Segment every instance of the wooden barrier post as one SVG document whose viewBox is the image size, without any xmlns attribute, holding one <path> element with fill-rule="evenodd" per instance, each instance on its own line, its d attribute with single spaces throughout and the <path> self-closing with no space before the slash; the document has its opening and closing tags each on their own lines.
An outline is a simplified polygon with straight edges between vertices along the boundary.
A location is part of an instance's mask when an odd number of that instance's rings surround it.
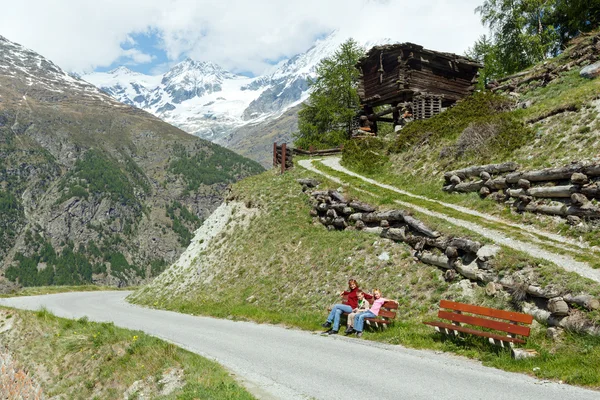
<svg viewBox="0 0 600 400">
<path fill-rule="evenodd" d="M 273 166 L 276 167 L 277 163 L 277 142 L 274 142 L 273 147 Z"/>
<path fill-rule="evenodd" d="M 281 171 L 282 175 L 285 171 L 286 167 L 286 143 L 283 143 L 281 148 L 282 153 L 281 158 Z"/>
</svg>

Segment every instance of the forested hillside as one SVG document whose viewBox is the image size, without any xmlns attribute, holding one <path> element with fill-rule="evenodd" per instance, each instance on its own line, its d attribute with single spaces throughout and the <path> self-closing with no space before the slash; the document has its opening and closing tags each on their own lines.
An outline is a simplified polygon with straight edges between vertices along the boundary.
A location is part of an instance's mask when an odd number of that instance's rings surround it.
<svg viewBox="0 0 600 400">
<path fill-rule="evenodd" d="M 0 79 L 0 244 L 0 268 L 6 279 L 27 286 L 99 283 L 114 285 L 132 284 L 157 275 L 179 255 L 200 223 L 220 204 L 227 185 L 241 178 L 262 171 L 260 165 L 213 144 L 187 134 L 138 109 L 118 103 L 85 82 L 72 78 L 42 56 L 0 37 L 0 63 L 4 72 Z"/>
</svg>

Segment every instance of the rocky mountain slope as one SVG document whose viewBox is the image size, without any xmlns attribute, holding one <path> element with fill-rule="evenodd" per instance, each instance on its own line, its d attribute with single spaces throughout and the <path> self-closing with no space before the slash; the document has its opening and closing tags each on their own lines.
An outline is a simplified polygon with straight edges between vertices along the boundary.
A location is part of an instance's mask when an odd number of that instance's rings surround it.
<svg viewBox="0 0 600 400">
<path fill-rule="evenodd" d="M 260 171 L 259 165 L 219 146 L 190 135 L 137 108 L 120 103 L 86 82 L 69 75 L 44 57 L 0 36 L 0 226 L 0 271 L 10 280 L 26 285 L 105 283 L 116 285 L 135 283 L 157 274 L 180 254 L 191 238 L 191 233 L 221 202 L 225 188 L 230 182 Z"/>
<path fill-rule="evenodd" d="M 314 76 L 315 68 L 319 61 L 332 55 L 346 38 L 337 32 L 319 41 L 306 52 L 282 61 L 265 74 L 252 78 L 231 73 L 210 62 L 198 62 L 188 59 L 178 64 L 162 76 L 150 76 L 134 72 L 124 67 L 119 67 L 109 72 L 86 74 L 82 78 L 122 102 L 148 111 L 185 131 L 222 145 L 261 162 L 266 165 L 272 142 L 271 128 L 273 124 L 282 125 L 277 120 L 283 116 L 285 125 L 294 129 L 285 129 L 279 141 L 291 141 L 291 132 L 296 129 L 296 113 L 290 114 L 289 110 L 303 102 L 309 96 L 309 79 Z M 390 42 L 388 39 L 362 44 L 367 48 L 377 44 Z M 252 143 L 253 151 L 248 150 L 247 143 Z"/>
</svg>

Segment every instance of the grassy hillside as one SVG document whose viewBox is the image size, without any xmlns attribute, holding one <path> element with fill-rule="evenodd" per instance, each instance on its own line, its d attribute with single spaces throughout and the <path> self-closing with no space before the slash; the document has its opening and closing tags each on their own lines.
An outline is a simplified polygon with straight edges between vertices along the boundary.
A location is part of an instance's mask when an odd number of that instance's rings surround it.
<svg viewBox="0 0 600 400">
<path fill-rule="evenodd" d="M 417 194 L 450 203 L 458 204 L 575 238 L 580 238 L 593 246 L 600 246 L 600 224 L 593 220 L 571 227 L 564 219 L 526 213 L 518 213 L 507 205 L 480 199 L 476 193 L 464 194 L 442 192 L 444 172 L 474 165 L 512 161 L 517 162 L 522 170 L 564 166 L 576 161 L 600 161 L 600 121 L 597 117 L 600 110 L 600 79 L 590 80 L 579 76 L 580 66 L 560 73 L 557 78 L 547 84 L 521 88 L 519 93 L 505 94 L 477 93 L 443 113 L 428 120 L 412 122 L 396 135 L 392 134 L 369 142 L 352 143 L 345 147 L 342 163 L 349 168 L 385 183 L 391 184 Z M 562 66 L 567 60 L 560 57 L 549 62 Z M 378 163 L 372 163 L 374 151 L 377 155 Z M 546 117 L 560 110 L 569 110 Z M 541 119 L 534 123 L 528 122 Z"/>
<path fill-rule="evenodd" d="M 0 377 L 0 398 L 22 398 L 15 393 L 36 393 L 40 388 L 45 398 L 98 399 L 148 398 L 159 399 L 249 399 L 254 398 L 244 389 L 221 367 L 216 363 L 140 332 L 121 329 L 109 323 L 92 323 L 85 319 L 71 320 L 56 317 L 46 311 L 30 312 L 0 308 L 0 336 L 3 346 L 0 350 L 0 363 L 3 367 L 3 373 Z"/>
<path fill-rule="evenodd" d="M 328 231 L 309 215 L 310 207 L 309 198 L 294 179 L 311 176 L 307 171 L 297 168 L 283 175 L 270 171 L 234 184 L 230 199 L 234 209 L 226 222 L 226 228 L 209 241 L 204 249 L 190 255 L 189 269 L 180 261 L 167 270 L 151 284 L 137 291 L 131 301 L 149 306 L 189 313 L 283 324 L 316 331 L 326 315 L 326 308 L 339 299 L 337 294 L 350 276 L 356 278 L 364 289 L 380 288 L 385 296 L 399 301 L 399 321 L 385 332 L 366 332 L 365 339 L 449 351 L 483 360 L 486 364 L 506 369 L 531 373 L 533 366 L 541 366 L 540 377 L 560 379 L 572 383 L 600 387 L 600 374 L 592 368 L 580 367 L 593 364 L 600 355 L 597 350 L 600 339 L 567 333 L 559 343 L 546 338 L 546 328 L 536 323 L 528 346 L 536 349 L 543 355 L 534 361 L 513 361 L 509 355 L 476 338 L 470 338 L 465 341 L 443 341 L 421 322 L 434 316 L 441 298 L 510 309 L 514 307 L 513 298 L 505 295 L 486 296 L 484 288 L 465 280 L 446 282 L 440 269 L 417 262 L 412 256 L 408 246 L 358 231 Z M 560 282 L 573 288 L 582 287 L 596 295 L 600 294 L 600 286 L 550 264 L 504 248 L 494 266 L 499 272 L 510 273 L 521 269 L 546 277 L 545 284 Z M 381 192 L 375 197 L 344 187 L 347 196 L 389 208 L 394 194 Z M 456 228 L 443 221 L 414 213 L 433 228 L 447 234 L 469 235 L 467 231 Z M 322 188 L 338 188 L 330 182 L 323 182 Z M 600 321 L 600 315 L 592 313 L 591 318 Z"/>
</svg>

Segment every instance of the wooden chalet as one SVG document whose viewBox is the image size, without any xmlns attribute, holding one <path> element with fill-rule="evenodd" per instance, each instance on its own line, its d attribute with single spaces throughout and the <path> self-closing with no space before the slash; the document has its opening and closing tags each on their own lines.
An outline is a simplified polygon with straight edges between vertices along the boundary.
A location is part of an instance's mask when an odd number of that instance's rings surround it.
<svg viewBox="0 0 600 400">
<path fill-rule="evenodd" d="M 358 93 L 365 110 L 364 114 L 369 115 L 369 120 L 373 119 L 373 107 L 389 104 L 392 108 L 376 115 L 375 120 L 398 123 L 399 117 L 399 108 L 410 107 L 414 119 L 429 118 L 473 92 L 479 69 L 484 66 L 464 56 L 434 51 L 412 43 L 402 43 L 374 47 L 355 65 L 361 72 Z M 394 119 L 380 117 L 394 112 Z"/>
</svg>

